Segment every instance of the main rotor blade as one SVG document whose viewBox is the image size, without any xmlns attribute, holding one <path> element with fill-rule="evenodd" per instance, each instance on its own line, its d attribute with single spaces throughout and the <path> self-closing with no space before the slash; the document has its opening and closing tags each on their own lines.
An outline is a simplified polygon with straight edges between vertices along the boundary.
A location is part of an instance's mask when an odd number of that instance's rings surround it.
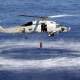
<svg viewBox="0 0 80 80">
<path fill-rule="evenodd" d="M 55 18 L 66 17 L 73 16 L 77 16 L 75 15 L 70 15 L 64 14 L 62 15 L 58 15 L 52 16 L 48 16 L 48 18 Z"/>
<path fill-rule="evenodd" d="M 45 16 L 38 16 L 26 15 L 18 15 L 21 16 L 28 17 L 39 18 L 48 18 Z"/>
<path fill-rule="evenodd" d="M 34 15 L 36 16 L 28 15 L 26 15 L 22 14 L 24 15 L 20 15 L 18 16 L 28 17 L 39 18 L 44 20 L 50 18 L 57 18 L 66 17 L 77 16 L 79 15 L 70 15 L 66 14 L 60 15 L 48 16 L 38 16 Z"/>
</svg>

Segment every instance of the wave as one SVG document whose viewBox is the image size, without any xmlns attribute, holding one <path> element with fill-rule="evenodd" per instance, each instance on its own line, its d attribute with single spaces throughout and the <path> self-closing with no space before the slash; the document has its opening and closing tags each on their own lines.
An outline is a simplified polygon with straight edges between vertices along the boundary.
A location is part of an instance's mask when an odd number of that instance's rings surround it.
<svg viewBox="0 0 80 80">
<path fill-rule="evenodd" d="M 38 70 L 42 70 L 53 69 L 57 69 L 55 68 L 60 69 L 80 69 L 80 58 L 73 58 L 61 57 L 60 59 L 60 57 L 52 59 L 38 60 L 22 60 L 12 59 L 8 59 L 1 57 L 0 58 L 0 70 L 24 70 L 22 69 L 31 70 L 29 69 L 33 70 L 31 69 Z"/>
<path fill-rule="evenodd" d="M 19 71 L 24 69 L 28 70 L 32 70 L 32 69 L 36 70 L 40 70 L 41 72 L 41 70 L 56 69 L 56 68 L 59 69 L 73 69 L 77 68 L 75 69 L 80 69 L 80 57 L 73 57 L 65 56 L 67 57 L 61 56 L 60 56 L 52 58 L 52 57 L 46 59 L 42 59 L 38 60 L 40 59 L 34 60 L 35 59 L 29 60 L 31 59 L 27 60 L 29 59 L 23 59 L 11 58 L 4 56 L 5 57 L 0 57 L 0 70 L 19 70 Z M 65 49 L 75 51 L 80 51 L 80 43 L 78 40 L 77 42 L 73 41 L 69 41 L 59 40 L 61 41 L 47 42 L 42 42 L 43 44 L 43 48 L 52 49 Z M 22 48 L 39 48 L 39 43 L 41 42 L 37 42 L 23 41 L 4 41 L 6 42 L 2 41 L 4 42 L 0 42 L 0 53 L 5 50 L 17 49 Z M 77 54 L 76 52 L 73 54 Z M 77 53 L 80 54 L 80 52 Z"/>
<path fill-rule="evenodd" d="M 41 42 L 36 41 L 38 42 L 33 41 L 35 42 L 31 41 L 33 42 L 27 41 L 6 41 L 0 42 L 0 52 L 4 50 L 16 49 L 14 48 L 18 49 L 16 48 L 20 49 L 18 48 L 40 48 L 40 43 L 42 43 L 43 48 L 52 49 L 63 49 L 75 51 L 80 51 L 80 42 L 78 41 L 67 41 L 62 40 L 58 41 L 54 41 L 48 42 L 50 41 L 46 42 L 43 42 L 45 41 Z"/>
</svg>

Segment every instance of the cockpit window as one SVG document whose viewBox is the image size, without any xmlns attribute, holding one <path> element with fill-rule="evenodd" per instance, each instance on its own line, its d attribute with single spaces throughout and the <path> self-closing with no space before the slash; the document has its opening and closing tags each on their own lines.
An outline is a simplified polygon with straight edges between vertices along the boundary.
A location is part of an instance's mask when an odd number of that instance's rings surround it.
<svg viewBox="0 0 80 80">
<path fill-rule="evenodd" d="M 55 23 L 51 21 L 50 23 Z"/>
<path fill-rule="evenodd" d="M 64 25 L 58 24 L 56 26 L 57 28 L 62 26 Z"/>
<path fill-rule="evenodd" d="M 28 22 L 22 25 L 20 26 L 29 26 L 33 24 L 32 22 Z"/>
</svg>

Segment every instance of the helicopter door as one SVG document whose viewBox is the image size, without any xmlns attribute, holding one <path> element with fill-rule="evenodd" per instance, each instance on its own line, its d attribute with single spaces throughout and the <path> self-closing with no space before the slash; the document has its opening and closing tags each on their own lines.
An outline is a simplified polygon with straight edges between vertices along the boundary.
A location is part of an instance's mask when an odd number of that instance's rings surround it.
<svg viewBox="0 0 80 80">
<path fill-rule="evenodd" d="M 25 28 L 22 28 L 22 31 L 20 32 L 25 33 Z"/>
<path fill-rule="evenodd" d="M 42 23 L 41 26 L 41 32 L 47 32 L 47 25 L 44 23 Z"/>
</svg>

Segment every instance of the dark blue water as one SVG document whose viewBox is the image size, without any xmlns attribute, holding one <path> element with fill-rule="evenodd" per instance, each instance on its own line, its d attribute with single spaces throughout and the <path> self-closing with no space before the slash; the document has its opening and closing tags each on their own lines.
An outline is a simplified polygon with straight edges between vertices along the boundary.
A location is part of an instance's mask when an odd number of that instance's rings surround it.
<svg viewBox="0 0 80 80">
<path fill-rule="evenodd" d="M 63 17 L 51 19 L 54 20 L 58 23 L 62 24 L 68 27 L 71 27 L 71 31 L 67 33 L 61 33 L 59 34 L 54 36 L 48 37 L 47 33 L 34 33 L 26 34 L 28 33 L 22 34 L 23 33 L 15 34 L 10 34 L 0 33 L 0 80 L 80 80 L 80 0 L 4 0 L 0 0 L 0 26 L 7 27 L 12 27 L 18 25 L 20 25 L 26 22 L 34 20 L 34 18 L 21 17 L 17 15 L 25 14 L 30 15 L 46 16 L 63 15 L 69 15 Z M 41 48 L 39 47 L 41 40 L 43 44 L 43 48 Z M 74 16 L 69 16 L 72 15 Z"/>
</svg>

